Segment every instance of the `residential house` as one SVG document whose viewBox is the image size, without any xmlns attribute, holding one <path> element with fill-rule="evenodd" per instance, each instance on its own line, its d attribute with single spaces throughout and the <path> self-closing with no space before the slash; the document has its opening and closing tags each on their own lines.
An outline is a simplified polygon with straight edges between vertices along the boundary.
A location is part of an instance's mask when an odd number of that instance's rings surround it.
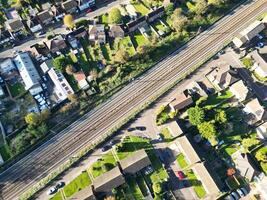
<svg viewBox="0 0 267 200">
<path fill-rule="evenodd" d="M 193 81 L 188 85 L 186 86 L 188 93 L 192 95 L 195 94 L 197 94 L 204 97 L 207 97 L 208 95 L 205 90 L 205 88 L 204 88 L 202 83 L 201 82 Z"/>
<path fill-rule="evenodd" d="M 242 80 L 240 80 L 236 82 L 229 87 L 229 89 L 231 92 L 235 97 L 237 99 L 241 102 L 245 100 L 246 100 L 247 97 L 249 92 L 248 88 L 246 86 Z"/>
<path fill-rule="evenodd" d="M 147 21 L 150 23 L 151 23 L 157 19 L 160 18 L 165 14 L 164 8 L 163 6 L 158 8 L 157 8 L 149 13 L 148 13 L 146 17 L 147 17 Z"/>
<path fill-rule="evenodd" d="M 227 88 L 232 84 L 238 80 L 236 72 L 232 70 L 231 66 L 228 64 L 224 64 L 215 68 L 206 75 L 206 78 L 212 83 L 216 90 L 220 91 Z"/>
<path fill-rule="evenodd" d="M 13 60 L 16 66 L 23 81 L 25 86 L 25 90 L 29 90 L 29 92 L 33 95 L 35 95 L 41 92 L 42 90 L 42 86 L 41 88 L 40 81 L 41 79 L 31 59 L 29 54 L 26 52 L 22 52 L 24 53 L 18 53 Z"/>
<path fill-rule="evenodd" d="M 49 50 L 45 44 L 43 43 L 37 43 L 33 45 L 28 48 L 26 48 L 32 55 L 34 57 L 38 60 L 45 60 L 46 58 L 51 57 L 50 51 Z"/>
<path fill-rule="evenodd" d="M 13 83 L 17 82 L 17 81 L 19 78 L 20 77 L 15 65 L 12 59 L 11 58 L 7 58 L 9 59 L 6 59 L 0 63 L 0 68 L 1 78 L 2 76 L 4 80 L 12 84 Z"/>
<path fill-rule="evenodd" d="M 200 163 L 201 161 L 201 160 L 197 153 L 190 142 L 186 135 L 179 137 L 175 140 L 176 144 L 178 147 L 180 151 L 185 157 L 189 165 L 195 164 L 196 163 Z"/>
<path fill-rule="evenodd" d="M 258 137 L 262 139 L 267 139 L 267 122 L 264 122 L 264 123 L 260 125 L 256 128 L 257 134 Z"/>
<path fill-rule="evenodd" d="M 77 49 L 80 45 L 79 39 L 83 38 L 87 38 L 88 36 L 87 32 L 84 27 L 79 27 L 81 28 L 76 29 L 73 31 L 67 34 L 65 37 L 68 42 L 73 49 Z"/>
<path fill-rule="evenodd" d="M 94 191 L 97 192 L 109 192 L 113 189 L 125 183 L 125 180 L 119 168 L 120 167 L 116 167 L 111 170 L 97 177 L 93 180 Z"/>
<path fill-rule="evenodd" d="M 263 175 L 262 177 L 261 174 L 259 179 L 255 178 L 258 180 L 254 182 L 256 187 L 254 190 L 255 191 L 259 192 L 260 194 L 261 199 L 262 199 L 266 200 L 267 198 L 267 176 Z"/>
<path fill-rule="evenodd" d="M 14 39 L 9 31 L 5 30 L 1 30 L 0 28 L 0 45 L 4 46 L 12 42 Z"/>
<path fill-rule="evenodd" d="M 263 77 L 267 77 L 267 63 L 263 56 L 256 50 L 255 50 L 250 54 L 252 58 L 254 61 L 254 63 L 251 69 L 256 71 L 255 72 L 260 76 Z"/>
<path fill-rule="evenodd" d="M 55 37 L 44 42 L 44 43 L 47 47 L 51 53 L 64 52 L 67 48 L 68 47 L 63 37 L 61 36 L 63 35 L 59 35 Z"/>
<path fill-rule="evenodd" d="M 120 161 L 120 165 L 123 172 L 123 173 L 128 174 L 135 174 L 139 171 L 148 166 L 151 165 L 151 162 L 147 154 L 144 149 L 136 151 L 135 152 L 124 159 Z"/>
<path fill-rule="evenodd" d="M 79 88 L 85 90 L 89 89 L 90 86 L 89 85 L 86 79 L 86 77 L 83 71 L 80 71 L 73 74 L 73 75 L 78 84 Z"/>
<path fill-rule="evenodd" d="M 38 18 L 37 17 L 33 17 L 32 15 L 32 17 L 28 19 L 26 23 L 29 28 L 33 34 L 34 33 L 35 33 L 42 30 L 42 26 L 39 22 Z"/>
<path fill-rule="evenodd" d="M 240 48 L 245 45 L 248 41 L 245 36 L 244 36 L 239 33 L 236 37 L 233 38 L 233 42 L 236 47 L 239 48 Z"/>
<path fill-rule="evenodd" d="M 110 28 L 109 32 L 109 36 L 112 38 L 123 38 L 125 35 L 125 33 L 123 29 L 120 25 L 111 25 Z"/>
<path fill-rule="evenodd" d="M 17 8 L 12 7 L 11 8 L 5 9 L 5 13 L 6 17 L 8 20 L 11 19 L 21 19 L 21 18 L 17 10 L 15 9 Z"/>
<path fill-rule="evenodd" d="M 48 74 L 53 84 L 53 96 L 57 104 L 67 99 L 69 94 L 74 94 L 74 92 L 70 85 L 62 73 L 54 68 L 52 59 L 50 59 L 45 61 L 40 65 L 40 66 L 43 72 L 43 73 Z"/>
<path fill-rule="evenodd" d="M 86 10 L 86 9 L 91 7 L 95 5 L 95 0 L 78 0 L 78 7 L 80 11 Z"/>
<path fill-rule="evenodd" d="M 65 12 L 64 14 L 64 9 L 60 6 L 62 5 L 54 5 L 51 7 L 51 11 L 53 15 L 53 17 L 54 17 L 56 21 L 61 21 L 63 19 Z"/>
<path fill-rule="evenodd" d="M 183 109 L 193 104 L 193 101 L 191 96 L 187 94 L 186 95 L 184 91 L 183 93 L 176 95 L 174 99 L 169 103 L 169 105 L 172 111 L 178 111 Z"/>
<path fill-rule="evenodd" d="M 264 108 L 259 102 L 257 98 L 255 98 L 246 103 L 244 109 L 243 109 L 246 113 L 250 114 L 252 119 L 251 118 L 253 124 L 253 122 L 255 123 L 262 120 L 266 119 L 266 113 Z"/>
<path fill-rule="evenodd" d="M 102 44 L 106 43 L 106 38 L 105 29 L 104 25 L 100 24 L 95 24 L 97 25 L 89 25 L 89 41 L 97 43 Z"/>
<path fill-rule="evenodd" d="M 77 1 L 73 0 L 68 0 L 62 3 L 62 7 L 65 11 L 66 13 L 71 14 L 76 12 L 77 11 L 77 7 L 78 5 Z"/>
<path fill-rule="evenodd" d="M 219 185 L 220 182 L 215 176 L 211 176 L 213 175 L 211 171 L 208 171 L 209 167 L 205 165 L 207 164 L 205 163 L 196 163 L 192 168 L 197 177 L 201 182 L 210 199 L 217 199 L 218 193 L 219 195 L 221 185 Z"/>
<path fill-rule="evenodd" d="M 127 4 L 125 7 L 125 8 L 129 15 L 131 19 L 136 19 L 138 17 L 135 7 L 131 4 Z"/>
<path fill-rule="evenodd" d="M 37 16 L 41 24 L 43 24 L 45 26 L 51 24 L 53 21 L 53 17 L 49 10 L 45 10 L 43 11 L 38 13 Z"/>
<path fill-rule="evenodd" d="M 233 43 L 239 48 L 243 46 L 246 42 L 251 40 L 253 38 L 259 33 L 264 30 L 265 26 L 264 23 L 258 20 L 256 20 L 246 28 L 239 33 L 238 36 L 233 39 Z"/>
<path fill-rule="evenodd" d="M 183 131 L 177 122 L 178 121 L 171 121 L 173 122 L 169 122 L 167 125 L 167 127 L 173 137 L 177 137 L 183 134 Z"/>
<path fill-rule="evenodd" d="M 22 34 L 24 30 L 25 32 L 26 30 L 26 29 L 21 19 L 11 19 L 9 20 L 8 20 L 5 22 L 6 28 L 11 34 L 14 38 L 15 37 Z"/>
<path fill-rule="evenodd" d="M 143 17 L 140 17 L 137 19 L 128 23 L 127 22 L 127 27 L 129 32 L 133 32 L 135 31 L 140 27 L 145 25 L 146 24 L 147 24 L 145 16 L 141 16 Z"/>
<path fill-rule="evenodd" d="M 252 159 L 246 154 L 244 154 L 239 151 L 237 151 L 231 156 L 236 168 L 238 173 L 242 176 L 246 178 L 249 182 L 253 181 L 254 177 L 258 175 L 259 173 L 257 169 L 256 169 L 254 164 L 253 163 Z"/>
<path fill-rule="evenodd" d="M 96 200 L 96 198 L 93 191 L 92 186 L 91 184 L 90 186 L 88 186 L 85 188 L 79 191 L 69 198 L 67 199 L 70 200 Z"/>
</svg>

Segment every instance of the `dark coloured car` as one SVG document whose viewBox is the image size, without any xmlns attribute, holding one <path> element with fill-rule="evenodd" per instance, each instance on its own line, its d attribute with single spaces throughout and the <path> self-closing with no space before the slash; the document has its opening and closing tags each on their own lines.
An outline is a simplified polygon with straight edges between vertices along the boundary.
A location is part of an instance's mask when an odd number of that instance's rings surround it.
<svg viewBox="0 0 267 200">
<path fill-rule="evenodd" d="M 130 132 L 134 131 L 136 129 L 134 128 L 128 128 L 127 131 Z"/>
<path fill-rule="evenodd" d="M 104 152 L 108 150 L 109 148 L 110 150 L 110 146 L 106 145 L 107 146 L 103 146 L 101 149 L 103 153 Z"/>
<path fill-rule="evenodd" d="M 62 182 L 57 183 L 57 185 L 55 186 L 58 190 L 59 189 L 65 186 L 65 183 L 61 181 Z"/>
<path fill-rule="evenodd" d="M 146 127 L 142 126 L 137 126 L 136 129 L 141 131 L 145 131 L 146 129 Z"/>
</svg>

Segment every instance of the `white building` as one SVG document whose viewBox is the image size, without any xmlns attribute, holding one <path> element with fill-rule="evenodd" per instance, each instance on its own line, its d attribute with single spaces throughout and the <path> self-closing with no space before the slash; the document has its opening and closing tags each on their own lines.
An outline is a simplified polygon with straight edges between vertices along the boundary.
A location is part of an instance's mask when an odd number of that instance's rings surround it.
<svg viewBox="0 0 267 200">
<path fill-rule="evenodd" d="M 53 68 L 50 68 L 47 73 L 48 73 L 49 76 L 54 84 L 54 94 L 57 101 L 57 103 L 59 103 L 63 101 L 69 97 L 67 96 L 74 93 L 74 92 L 70 85 L 61 72 L 57 71 Z"/>
<path fill-rule="evenodd" d="M 29 90 L 29 92 L 33 95 L 35 95 L 41 92 L 42 91 L 42 87 L 41 87 L 39 82 L 41 79 L 30 57 L 28 53 L 26 52 L 22 52 L 24 53 L 18 53 L 18 54 L 13 60 L 18 70 L 23 81 L 25 86 L 25 90 Z"/>
<path fill-rule="evenodd" d="M 9 58 L 0 63 L 0 72 L 3 74 L 7 74 L 11 71 L 15 69 L 16 69 L 16 67 L 13 62 L 12 59 Z"/>
<path fill-rule="evenodd" d="M 240 101 L 240 102 L 245 100 L 247 97 L 249 91 L 248 89 L 244 84 L 242 80 L 240 80 L 231 85 L 229 89 L 235 97 L 236 98 Z"/>
<path fill-rule="evenodd" d="M 254 65 L 252 66 L 252 70 L 256 70 L 255 71 L 259 76 L 263 77 L 267 77 L 267 64 L 263 58 L 259 53 L 257 50 L 256 50 L 251 53 L 251 57 L 252 57 L 254 61 Z"/>
<path fill-rule="evenodd" d="M 265 118 L 266 113 L 264 108 L 263 107 L 259 102 L 257 98 L 256 98 L 254 99 L 253 99 L 247 103 L 246 102 L 245 106 L 243 110 L 247 113 L 250 114 L 254 117 L 254 121 L 256 122 L 262 120 L 264 118 Z"/>
<path fill-rule="evenodd" d="M 262 124 L 256 128 L 257 134 L 259 138 L 263 139 L 267 139 L 267 122 L 266 122 Z"/>
</svg>

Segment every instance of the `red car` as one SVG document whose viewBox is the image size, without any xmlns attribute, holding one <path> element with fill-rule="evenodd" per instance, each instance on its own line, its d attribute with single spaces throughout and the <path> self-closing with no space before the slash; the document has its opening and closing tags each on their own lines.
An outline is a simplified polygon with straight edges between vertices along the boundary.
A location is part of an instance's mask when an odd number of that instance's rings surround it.
<svg viewBox="0 0 267 200">
<path fill-rule="evenodd" d="M 184 173 L 181 171 L 177 171 L 177 172 L 176 176 L 180 179 L 178 180 L 183 180 L 185 177 Z"/>
<path fill-rule="evenodd" d="M 89 13 L 93 11 L 90 7 L 86 12 Z"/>
</svg>

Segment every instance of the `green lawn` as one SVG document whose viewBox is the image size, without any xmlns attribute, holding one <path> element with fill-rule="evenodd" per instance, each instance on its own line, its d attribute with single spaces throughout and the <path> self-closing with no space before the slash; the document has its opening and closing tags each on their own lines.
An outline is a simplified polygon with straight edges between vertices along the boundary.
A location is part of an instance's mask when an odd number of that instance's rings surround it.
<svg viewBox="0 0 267 200">
<path fill-rule="evenodd" d="M 89 171 L 93 176 L 95 178 L 108 171 L 109 171 L 117 165 L 116 161 L 111 151 L 109 152 L 101 157 L 101 158 L 90 166 Z"/>
<path fill-rule="evenodd" d="M 74 61 L 74 63 L 78 62 L 78 60 L 75 54 L 71 52 L 70 54 L 69 52 L 69 55 L 73 63 Z"/>
<path fill-rule="evenodd" d="M 7 144 L 3 145 L 0 147 L 0 152 L 2 157 L 4 161 L 9 160 L 7 159 L 11 158 L 11 153 Z"/>
<path fill-rule="evenodd" d="M 144 199 L 144 197 L 137 183 L 135 178 L 130 176 L 126 178 L 126 181 L 128 184 L 133 196 L 134 196 L 135 199 L 140 200 Z"/>
<path fill-rule="evenodd" d="M 64 192 L 66 196 L 66 197 L 70 197 L 71 196 L 75 193 L 83 189 L 91 184 L 91 181 L 87 172 L 82 172 L 81 174 L 68 184 L 64 187 Z"/>
<path fill-rule="evenodd" d="M 135 8 L 137 12 L 141 13 L 141 15 L 145 15 L 149 13 L 149 9 L 141 3 L 140 2 L 136 2 L 132 4 Z"/>
<path fill-rule="evenodd" d="M 130 38 L 131 37 L 127 36 L 120 40 L 118 48 L 120 49 L 124 49 L 128 51 L 129 55 L 132 56 L 135 54 L 135 48 L 134 48 Z"/>
<path fill-rule="evenodd" d="M 78 85 L 73 75 L 70 75 L 66 73 L 65 72 L 64 76 L 74 91 L 77 92 L 79 89 Z"/>
<path fill-rule="evenodd" d="M 106 45 L 102 45 L 100 46 L 102 53 L 104 57 L 107 61 L 111 61 L 111 52 L 110 54 L 111 51 L 109 46 L 108 45 L 107 43 Z"/>
<path fill-rule="evenodd" d="M 177 156 L 177 158 L 176 159 L 180 167 L 183 169 L 189 166 L 188 165 L 188 164 L 186 160 L 185 159 L 184 155 L 181 153 Z"/>
<path fill-rule="evenodd" d="M 136 31 L 138 32 L 135 32 L 133 39 L 133 43 L 134 41 L 136 48 L 138 46 L 145 45 L 149 42 L 148 41 L 140 32 L 141 31 Z"/>
<path fill-rule="evenodd" d="M 205 106 L 210 106 L 215 107 L 224 102 L 225 102 L 233 96 L 233 94 L 228 90 L 224 90 L 226 91 L 222 91 L 220 95 L 218 93 L 208 96 L 208 97 L 207 101 L 204 102 Z"/>
<path fill-rule="evenodd" d="M 206 192 L 203 186 L 202 185 L 201 181 L 199 181 L 192 170 L 189 170 L 185 172 L 185 173 L 187 177 L 187 178 L 192 186 L 193 186 L 194 190 L 196 193 L 196 194 L 199 198 L 203 198 L 206 194 Z"/>
<path fill-rule="evenodd" d="M 88 61 L 85 53 L 81 54 L 78 58 L 80 65 L 80 66 L 85 74 L 88 75 L 89 75 L 90 67 L 90 65 Z"/>
<path fill-rule="evenodd" d="M 17 83 L 8 86 L 11 93 L 12 97 L 16 97 L 24 93 L 25 92 L 26 92 L 24 88 L 24 85 L 21 83 L 17 82 Z"/>
<path fill-rule="evenodd" d="M 59 191 L 51 198 L 49 199 L 51 200 L 62 200 L 63 199 L 60 191 Z"/>
<path fill-rule="evenodd" d="M 174 139 L 173 138 L 168 128 L 164 128 L 161 130 L 161 134 L 166 142 L 170 142 Z"/>
</svg>

